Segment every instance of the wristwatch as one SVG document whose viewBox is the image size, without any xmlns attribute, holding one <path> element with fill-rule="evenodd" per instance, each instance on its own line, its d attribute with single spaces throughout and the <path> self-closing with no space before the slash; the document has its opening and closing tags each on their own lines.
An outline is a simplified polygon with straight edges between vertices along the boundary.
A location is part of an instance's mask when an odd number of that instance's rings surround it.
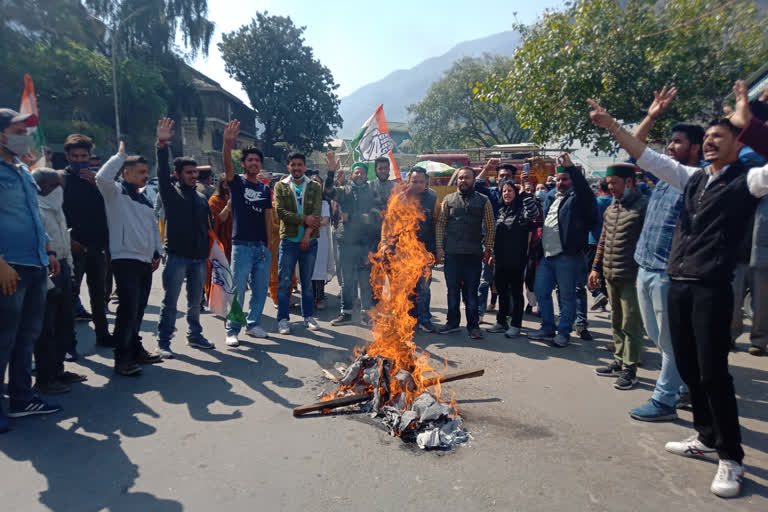
<svg viewBox="0 0 768 512">
<path fill-rule="evenodd" d="M 57 253 L 54 251 L 47 251 L 47 255 L 57 257 Z"/>
</svg>

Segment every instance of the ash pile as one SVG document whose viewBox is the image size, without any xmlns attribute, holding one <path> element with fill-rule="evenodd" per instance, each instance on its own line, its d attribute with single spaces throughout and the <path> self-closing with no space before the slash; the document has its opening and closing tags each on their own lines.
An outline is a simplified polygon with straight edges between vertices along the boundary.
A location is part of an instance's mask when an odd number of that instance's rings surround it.
<svg viewBox="0 0 768 512">
<path fill-rule="evenodd" d="M 406 442 L 414 442 L 422 449 L 439 449 L 446 450 L 471 439 L 469 432 L 462 428 L 462 418 L 451 405 L 439 401 L 430 393 L 425 391 L 413 398 L 412 404 L 408 407 L 406 397 L 415 393 L 419 389 L 410 371 L 401 369 L 392 374 L 395 363 L 392 359 L 362 355 L 346 368 L 342 364 L 335 367 L 343 377 L 336 379 L 342 386 L 341 391 L 333 396 L 337 397 L 353 394 L 360 394 L 372 390 L 372 399 L 361 406 L 362 411 L 370 412 L 371 417 L 380 417 L 385 428 L 393 436 L 397 436 Z"/>
</svg>

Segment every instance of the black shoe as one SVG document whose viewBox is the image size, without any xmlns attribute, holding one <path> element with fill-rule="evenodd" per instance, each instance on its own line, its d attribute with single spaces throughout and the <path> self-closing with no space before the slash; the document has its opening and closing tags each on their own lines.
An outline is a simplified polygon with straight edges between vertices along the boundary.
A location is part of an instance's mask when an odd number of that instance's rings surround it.
<svg viewBox="0 0 768 512">
<path fill-rule="evenodd" d="M 335 326 L 340 326 L 349 324 L 352 322 L 352 318 L 351 314 L 347 313 L 342 313 L 332 320 L 331 319 L 330 325 Z"/>
<path fill-rule="evenodd" d="M 111 348 L 116 348 L 116 342 L 112 335 L 107 334 L 105 337 L 98 338 L 96 341 L 96 345 L 100 347 Z"/>
<path fill-rule="evenodd" d="M 453 326 L 447 325 L 443 325 L 438 328 L 437 331 L 440 334 L 447 334 L 460 331 L 461 327 L 457 325 Z"/>
<path fill-rule="evenodd" d="M 136 355 L 136 363 L 141 364 L 152 364 L 160 362 L 163 360 L 163 356 L 160 354 L 153 354 L 149 353 L 146 349 L 141 349 Z"/>
<path fill-rule="evenodd" d="M 587 341 L 591 341 L 594 339 L 592 335 L 587 328 L 588 327 L 582 326 L 578 326 L 575 330 L 581 340 Z"/>
<path fill-rule="evenodd" d="M 75 315 L 75 320 L 80 321 L 92 321 L 93 319 L 92 314 L 86 310 L 84 309 L 80 311 L 78 311 Z"/>
<path fill-rule="evenodd" d="M 133 361 L 122 361 L 115 363 L 115 373 L 124 376 L 129 376 L 140 375 L 142 371 L 141 367 L 137 363 Z"/>
<path fill-rule="evenodd" d="M 687 392 L 679 395 L 678 399 L 676 403 L 676 408 L 682 408 L 689 409 L 692 407 L 690 394 L 691 393 Z"/>
<path fill-rule="evenodd" d="M 34 385 L 34 390 L 40 393 L 49 395 L 66 393 L 70 391 L 70 386 L 56 379 L 44 382 L 39 381 Z"/>
<path fill-rule="evenodd" d="M 614 383 L 614 388 L 621 390 L 628 390 L 634 387 L 634 386 L 638 381 L 636 374 L 636 367 L 630 366 L 622 370 L 619 376 Z"/>
<path fill-rule="evenodd" d="M 85 381 L 88 378 L 84 375 L 77 374 L 69 371 L 64 371 L 56 377 L 57 380 L 65 384 L 71 384 Z"/>
<path fill-rule="evenodd" d="M 622 364 L 614 360 L 609 365 L 602 367 L 596 368 L 595 372 L 598 376 L 611 377 L 615 377 L 619 375 L 622 369 Z"/>
</svg>

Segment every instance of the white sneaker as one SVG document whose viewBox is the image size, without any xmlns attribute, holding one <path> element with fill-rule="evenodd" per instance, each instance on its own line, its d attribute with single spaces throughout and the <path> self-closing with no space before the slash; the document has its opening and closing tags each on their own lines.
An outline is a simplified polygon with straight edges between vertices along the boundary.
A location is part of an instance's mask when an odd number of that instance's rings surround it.
<svg viewBox="0 0 768 512">
<path fill-rule="evenodd" d="M 506 337 L 511 338 L 516 337 L 520 335 L 521 330 L 519 327 L 515 327 L 513 326 L 506 330 L 505 335 Z"/>
<path fill-rule="evenodd" d="M 264 329 L 259 326 L 255 326 L 247 330 L 246 329 L 246 334 L 252 337 L 259 338 L 265 338 L 269 335 L 268 334 Z"/>
<path fill-rule="evenodd" d="M 716 450 L 705 445 L 698 440 L 698 435 L 695 434 L 684 440 L 677 442 L 668 442 L 665 446 L 666 450 L 671 453 L 686 457 L 698 457 L 707 459 L 711 459 L 716 456 Z"/>
<path fill-rule="evenodd" d="M 320 327 L 316 320 L 312 317 L 306 317 L 304 320 L 304 325 L 308 330 L 312 331 L 316 331 L 320 329 Z"/>
<path fill-rule="evenodd" d="M 227 335 L 226 338 L 226 345 L 230 347 L 237 347 L 240 345 L 238 340 L 237 335 Z"/>
<path fill-rule="evenodd" d="M 744 470 L 743 466 L 734 460 L 720 459 L 718 469 L 711 485 L 711 490 L 715 495 L 725 498 L 737 497 L 741 492 L 743 482 Z"/>
<path fill-rule="evenodd" d="M 287 319 L 283 319 L 278 322 L 278 332 L 281 334 L 290 334 L 291 330 Z"/>
</svg>

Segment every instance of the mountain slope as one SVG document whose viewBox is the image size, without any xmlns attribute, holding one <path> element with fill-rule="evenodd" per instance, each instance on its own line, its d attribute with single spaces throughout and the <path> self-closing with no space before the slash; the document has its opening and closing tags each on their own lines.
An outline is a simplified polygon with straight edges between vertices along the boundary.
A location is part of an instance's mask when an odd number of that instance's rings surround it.
<svg viewBox="0 0 768 512">
<path fill-rule="evenodd" d="M 384 109 L 387 119 L 391 121 L 405 121 L 407 117 L 407 107 L 421 100 L 432 83 L 441 78 L 444 72 L 457 60 L 466 56 L 479 57 L 486 53 L 494 55 L 511 55 L 521 39 L 517 32 L 507 31 L 483 38 L 460 43 L 443 55 L 428 59 L 408 70 L 400 70 L 393 72 L 382 79 L 364 86 L 342 99 L 339 109 L 345 124 L 340 134 L 346 138 L 351 138 L 380 103 L 384 103 Z"/>
</svg>

